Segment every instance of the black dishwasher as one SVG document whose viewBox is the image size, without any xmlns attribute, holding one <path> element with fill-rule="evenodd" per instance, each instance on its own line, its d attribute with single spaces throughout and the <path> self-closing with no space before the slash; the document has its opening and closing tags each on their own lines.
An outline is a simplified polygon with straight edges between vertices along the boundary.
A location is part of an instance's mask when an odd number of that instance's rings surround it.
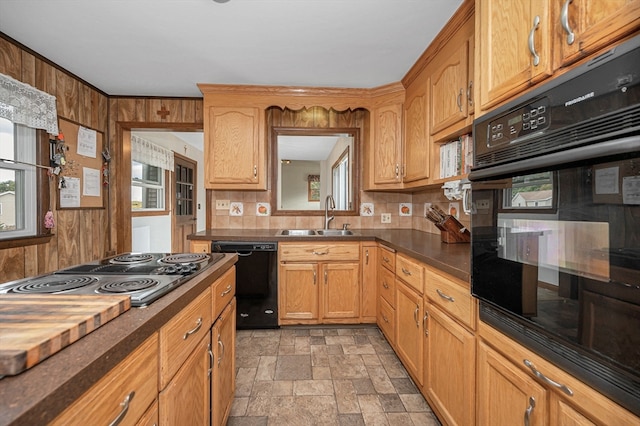
<svg viewBox="0 0 640 426">
<path fill-rule="evenodd" d="M 277 242 L 214 241 L 212 241 L 212 252 L 227 253 L 235 253 L 239 256 L 236 267 L 237 329 L 263 329 L 278 328 L 277 266 Z"/>
</svg>

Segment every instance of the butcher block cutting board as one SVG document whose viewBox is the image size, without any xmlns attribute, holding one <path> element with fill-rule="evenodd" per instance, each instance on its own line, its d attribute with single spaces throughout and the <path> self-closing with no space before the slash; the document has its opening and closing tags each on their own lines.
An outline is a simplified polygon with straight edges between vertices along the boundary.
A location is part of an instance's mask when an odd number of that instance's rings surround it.
<svg viewBox="0 0 640 426">
<path fill-rule="evenodd" d="M 2 294 L 0 298 L 0 375 L 15 375 L 31 367 L 130 309 L 130 297 L 125 295 L 26 295 Z"/>
</svg>

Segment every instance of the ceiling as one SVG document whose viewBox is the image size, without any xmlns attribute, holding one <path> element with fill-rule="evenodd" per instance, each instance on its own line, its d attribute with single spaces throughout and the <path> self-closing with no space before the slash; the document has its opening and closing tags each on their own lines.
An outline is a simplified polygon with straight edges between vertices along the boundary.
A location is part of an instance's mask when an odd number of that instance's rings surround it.
<svg viewBox="0 0 640 426">
<path fill-rule="evenodd" d="M 0 0 L 0 31 L 110 95 L 178 97 L 202 97 L 196 83 L 369 88 L 400 81 L 464 0 L 230 0 L 223 4 L 207 0 Z"/>
</svg>

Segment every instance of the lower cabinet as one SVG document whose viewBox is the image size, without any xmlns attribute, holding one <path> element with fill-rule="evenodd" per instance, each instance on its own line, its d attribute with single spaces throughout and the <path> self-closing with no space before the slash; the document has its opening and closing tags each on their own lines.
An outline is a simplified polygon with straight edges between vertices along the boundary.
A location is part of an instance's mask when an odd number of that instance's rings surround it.
<svg viewBox="0 0 640 426">
<path fill-rule="evenodd" d="M 475 424 L 475 412 L 476 340 L 474 335 L 428 301 L 425 296 L 425 329 L 423 334 L 424 346 L 424 392 L 434 408 L 439 414 L 444 424 L 464 426 Z M 492 423 L 497 425 L 503 423 Z"/>
<path fill-rule="evenodd" d="M 360 323 L 376 323 L 377 292 L 376 290 L 377 284 L 377 243 L 373 242 L 363 242 L 361 249 L 361 293 L 360 298 L 361 302 L 360 319 Z"/>
<path fill-rule="evenodd" d="M 213 326 L 212 331 L 213 359 L 213 365 L 211 369 L 212 391 L 212 401 L 211 422 L 212 426 L 221 426 L 226 424 L 234 397 L 235 389 L 235 340 L 236 318 L 236 301 L 234 298 L 230 304 L 226 307 Z"/>
<path fill-rule="evenodd" d="M 396 349 L 406 368 L 419 385 L 422 385 L 423 371 L 423 354 L 424 346 L 422 338 L 423 332 L 423 297 L 402 281 L 396 279 L 396 328 L 395 337 Z"/>
<path fill-rule="evenodd" d="M 478 402 L 478 425 L 511 425 L 515 424 L 542 425 L 621 425 L 640 424 L 640 419 L 576 378 L 489 326 L 481 322 L 479 326 L 477 404 Z"/>
<path fill-rule="evenodd" d="M 189 356 L 169 383 L 159 394 L 159 411 L 160 425 L 205 425 L 209 424 L 211 393 L 211 384 L 209 374 L 211 359 L 210 355 L 211 345 L 211 339 L 209 333 L 201 340 L 195 349 Z"/>
<path fill-rule="evenodd" d="M 145 413 L 154 402 L 158 393 L 158 355 L 157 351 L 158 337 L 157 332 L 143 343 L 92 387 L 54 420 L 50 425 L 74 425 L 105 424 L 135 425 L 144 417 Z"/>
</svg>

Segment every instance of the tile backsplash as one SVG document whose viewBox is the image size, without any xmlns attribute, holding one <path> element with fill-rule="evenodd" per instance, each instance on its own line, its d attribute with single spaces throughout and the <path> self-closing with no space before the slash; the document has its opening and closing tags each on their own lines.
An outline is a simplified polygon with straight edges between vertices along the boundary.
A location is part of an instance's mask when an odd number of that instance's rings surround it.
<svg viewBox="0 0 640 426">
<path fill-rule="evenodd" d="M 448 212 L 450 202 L 443 194 L 442 188 L 435 188 L 414 193 L 360 192 L 360 203 L 372 203 L 374 214 L 370 216 L 335 216 L 335 220 L 331 224 L 331 228 L 341 228 L 344 223 L 349 223 L 352 229 L 388 228 L 413 229 L 427 232 L 436 233 L 440 232 L 433 224 L 424 217 L 424 203 L 431 203 Z M 260 214 L 258 210 L 258 203 L 270 203 L 271 191 L 215 191 L 209 190 L 211 195 L 209 208 L 211 228 L 224 228 L 237 229 L 241 228 L 258 229 L 283 229 L 287 228 L 306 229 L 316 229 L 324 227 L 324 219 L 323 215 L 313 216 L 275 216 Z M 237 208 L 234 213 L 227 209 L 216 210 L 216 199 L 223 200 L 228 200 L 236 207 L 241 203 L 242 215 L 238 215 Z M 458 220 L 468 227 L 471 217 L 463 213 L 460 206 Z M 381 216 L 384 212 L 391 215 L 391 223 L 381 223 Z M 411 216 L 406 216 L 406 207 L 402 213 L 399 208 L 401 204 L 411 206 Z"/>
</svg>

